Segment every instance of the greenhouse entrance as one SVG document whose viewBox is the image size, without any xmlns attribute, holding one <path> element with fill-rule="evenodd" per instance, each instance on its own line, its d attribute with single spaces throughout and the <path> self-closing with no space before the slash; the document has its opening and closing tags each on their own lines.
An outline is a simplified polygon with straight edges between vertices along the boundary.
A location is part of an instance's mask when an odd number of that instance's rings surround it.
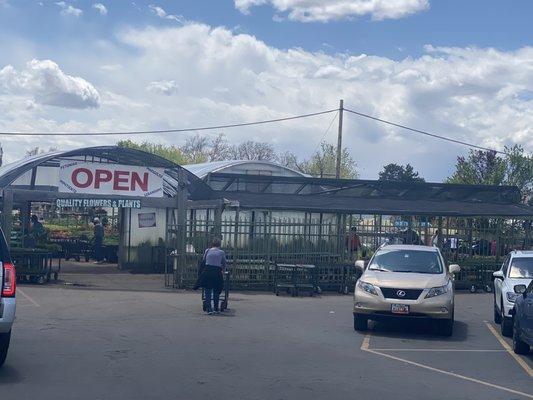
<svg viewBox="0 0 533 400">
<path fill-rule="evenodd" d="M 208 202 L 213 192 L 206 184 L 184 169 L 160 157 L 136 150 L 111 146 L 86 148 L 65 152 L 54 152 L 27 158 L 0 168 L 0 187 L 2 191 L 2 228 L 11 248 L 19 279 L 41 282 L 55 278 L 66 268 L 78 272 L 108 272 L 114 270 L 133 270 L 137 272 L 162 273 L 167 261 L 168 217 L 185 220 L 187 204 L 197 198 Z M 180 237 L 181 232 L 170 232 L 175 237 Z"/>
</svg>

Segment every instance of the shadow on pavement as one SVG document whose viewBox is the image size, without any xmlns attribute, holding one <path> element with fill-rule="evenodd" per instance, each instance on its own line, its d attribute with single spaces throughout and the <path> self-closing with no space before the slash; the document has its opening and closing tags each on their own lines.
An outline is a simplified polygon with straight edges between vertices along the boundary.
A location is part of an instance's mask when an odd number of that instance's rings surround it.
<svg viewBox="0 0 533 400">
<path fill-rule="evenodd" d="M 14 368 L 8 364 L 7 364 L 0 368 L 0 385 L 2 384 L 6 384 L 17 383 L 21 382 L 23 379 L 18 371 Z"/>
</svg>

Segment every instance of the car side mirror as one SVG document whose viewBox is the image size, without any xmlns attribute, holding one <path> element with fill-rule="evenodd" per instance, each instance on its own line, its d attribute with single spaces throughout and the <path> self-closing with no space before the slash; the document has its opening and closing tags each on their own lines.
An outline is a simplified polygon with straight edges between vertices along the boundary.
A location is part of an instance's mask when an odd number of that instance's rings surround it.
<svg viewBox="0 0 533 400">
<path fill-rule="evenodd" d="M 355 268 L 361 271 L 361 272 L 364 271 L 365 267 L 365 261 L 363 260 L 357 260 L 355 263 Z"/>
<path fill-rule="evenodd" d="M 503 280 L 504 278 L 504 276 L 503 271 L 499 270 L 500 271 L 495 271 L 493 274 L 493 276 L 494 278 Z"/>
<path fill-rule="evenodd" d="M 451 274 L 455 274 L 459 273 L 461 269 L 459 265 L 457 264 L 452 264 L 450 265 L 449 266 L 449 271 Z"/>
</svg>

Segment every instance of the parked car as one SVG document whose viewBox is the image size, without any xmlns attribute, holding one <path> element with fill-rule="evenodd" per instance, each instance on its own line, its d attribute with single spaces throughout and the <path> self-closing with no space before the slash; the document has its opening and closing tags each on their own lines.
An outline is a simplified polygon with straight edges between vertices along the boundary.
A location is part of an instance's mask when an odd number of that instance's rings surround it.
<svg viewBox="0 0 533 400">
<path fill-rule="evenodd" d="M 513 348 L 515 353 L 520 354 L 528 354 L 533 344 L 533 280 L 528 287 L 521 285 L 515 289 L 521 294 L 516 299 L 514 308 L 511 312 L 514 320 L 513 339 Z"/>
<path fill-rule="evenodd" d="M 451 336 L 453 332 L 454 320 L 454 289 L 452 275 L 460 270 L 459 266 L 455 264 L 446 267 L 444 260 L 438 248 L 418 245 L 386 245 L 377 250 L 366 268 L 362 260 L 356 261 L 356 267 L 364 272 L 356 285 L 354 296 L 354 329 L 359 332 L 368 329 L 368 321 L 394 318 L 409 319 L 430 319 L 435 321 L 440 333 L 447 336 Z"/>
<path fill-rule="evenodd" d="M 15 318 L 16 302 L 15 293 L 16 295 L 16 276 L 15 269 L 11 261 L 8 247 L 3 233 L 0 228 L 0 316 L 0 367 L 3 365 L 6 359 L 10 342 L 12 326 Z"/>
<path fill-rule="evenodd" d="M 515 250 L 508 255 L 502 265 L 501 269 L 493 273 L 494 281 L 494 322 L 501 325 L 501 331 L 502 335 L 510 337 L 513 333 L 513 318 L 511 311 L 514 307 L 516 299 L 521 295 L 516 290 L 522 285 L 528 286 L 533 279 L 533 251 L 527 251 Z"/>
</svg>

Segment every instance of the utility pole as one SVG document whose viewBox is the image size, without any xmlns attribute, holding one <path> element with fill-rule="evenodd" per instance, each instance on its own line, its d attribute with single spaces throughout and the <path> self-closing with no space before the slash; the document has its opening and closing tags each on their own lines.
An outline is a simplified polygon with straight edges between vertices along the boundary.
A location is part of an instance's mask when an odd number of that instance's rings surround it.
<svg viewBox="0 0 533 400">
<path fill-rule="evenodd" d="M 344 107 L 343 105 L 344 103 L 342 99 L 340 100 L 339 111 L 338 136 L 337 148 L 336 163 L 336 179 L 339 179 L 341 176 L 341 169 L 342 149 L 342 143 L 343 121 L 343 115 Z"/>
</svg>

